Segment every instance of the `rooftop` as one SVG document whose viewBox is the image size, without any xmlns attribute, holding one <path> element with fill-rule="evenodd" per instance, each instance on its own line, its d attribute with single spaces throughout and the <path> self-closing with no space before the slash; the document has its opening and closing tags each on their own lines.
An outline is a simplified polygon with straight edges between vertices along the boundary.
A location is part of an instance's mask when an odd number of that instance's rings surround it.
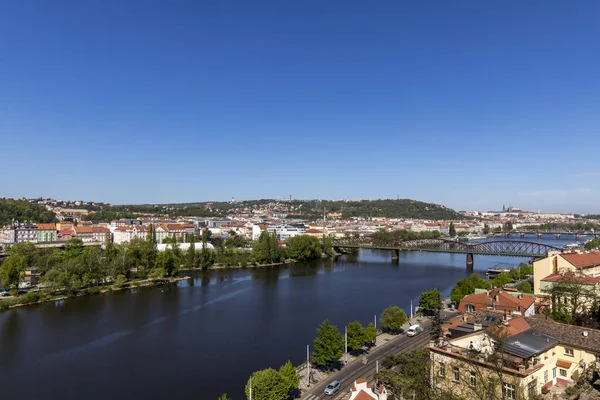
<svg viewBox="0 0 600 400">
<path fill-rule="evenodd" d="M 529 358 L 538 355 L 555 346 L 559 342 L 556 338 L 533 329 L 529 329 L 511 337 L 504 342 L 503 348 L 504 352 L 523 358 Z"/>
<path fill-rule="evenodd" d="M 527 318 L 527 321 L 531 327 L 539 331 L 553 336 L 562 344 L 578 348 L 585 349 L 600 353 L 600 330 L 593 329 L 571 325 L 564 324 L 556 322 L 544 315 L 537 315 Z"/>
<path fill-rule="evenodd" d="M 585 268 L 597 266 L 600 266 L 600 251 L 591 251 L 589 252 L 584 252 L 580 253 L 576 252 L 570 253 L 564 253 L 560 254 L 561 257 L 577 268 Z"/>
</svg>

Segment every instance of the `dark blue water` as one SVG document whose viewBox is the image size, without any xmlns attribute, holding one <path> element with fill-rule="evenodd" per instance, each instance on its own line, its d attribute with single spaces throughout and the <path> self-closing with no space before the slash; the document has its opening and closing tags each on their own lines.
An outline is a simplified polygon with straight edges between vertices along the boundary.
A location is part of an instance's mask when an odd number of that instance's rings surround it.
<svg viewBox="0 0 600 400">
<path fill-rule="evenodd" d="M 438 286 L 446 295 L 457 280 L 467 275 L 465 254 L 401 253 L 399 263 L 392 263 L 390 252 L 363 252 L 357 257 L 345 256 L 336 261 L 321 261 L 285 267 L 238 270 L 220 270 L 195 273 L 193 279 L 167 288 L 148 288 L 68 300 L 60 305 L 48 304 L 0 312 L 0 386 L 5 396 L 87 398 L 190 397 L 212 399 L 227 391 L 236 399 L 244 398 L 243 387 L 252 371 L 268 367 L 277 367 L 289 359 L 296 365 L 304 360 L 306 344 L 312 344 L 317 326 L 326 318 L 340 327 L 355 319 L 367 324 L 388 305 L 399 305 L 408 310 L 411 299 L 417 300 L 421 290 Z M 475 256 L 475 270 L 481 273 L 495 265 L 517 265 L 523 258 Z"/>
</svg>

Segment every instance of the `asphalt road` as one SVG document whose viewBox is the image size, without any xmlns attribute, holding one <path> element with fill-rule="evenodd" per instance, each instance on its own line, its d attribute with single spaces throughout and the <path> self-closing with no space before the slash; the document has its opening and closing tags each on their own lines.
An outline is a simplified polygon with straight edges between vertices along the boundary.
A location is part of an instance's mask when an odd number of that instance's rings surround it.
<svg viewBox="0 0 600 400">
<path fill-rule="evenodd" d="M 383 345 L 366 355 L 367 362 L 364 363 L 365 357 L 361 357 L 355 360 L 346 366 L 341 370 L 331 375 L 326 379 L 312 386 L 310 389 L 303 392 L 301 398 L 305 400 L 312 400 L 330 398 L 336 398 L 342 394 L 347 394 L 353 386 L 355 380 L 361 377 L 371 380 L 376 372 L 376 361 L 380 362 L 389 355 L 407 352 L 417 348 L 423 348 L 429 343 L 430 337 L 429 333 L 431 324 L 429 320 L 424 320 L 422 324 L 423 331 L 418 335 L 414 337 L 400 336 Z M 341 382 L 341 390 L 333 396 L 325 396 L 323 393 L 326 386 L 335 379 Z"/>
</svg>

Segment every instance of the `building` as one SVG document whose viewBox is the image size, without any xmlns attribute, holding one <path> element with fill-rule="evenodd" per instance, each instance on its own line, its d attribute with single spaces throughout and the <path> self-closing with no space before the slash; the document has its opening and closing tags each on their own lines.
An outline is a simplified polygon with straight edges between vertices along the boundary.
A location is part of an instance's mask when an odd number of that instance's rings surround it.
<svg viewBox="0 0 600 400">
<path fill-rule="evenodd" d="M 57 222 L 55 226 L 58 231 L 64 230 L 68 230 L 73 229 L 74 225 L 73 222 L 67 221 L 60 221 L 62 222 Z"/>
<path fill-rule="evenodd" d="M 585 310 L 594 307 L 594 303 L 599 293 L 599 285 L 600 279 L 592 276 L 570 272 L 560 274 L 555 274 L 547 276 L 540 281 L 540 292 L 550 298 L 552 310 L 556 311 L 571 312 L 576 306 L 578 312 L 585 312 Z M 577 298 L 576 304 L 572 302 L 574 296 Z"/>
<path fill-rule="evenodd" d="M 46 224 L 37 224 L 37 242 L 52 242 L 57 241 L 57 231 L 55 223 L 48 223 Z"/>
<path fill-rule="evenodd" d="M 556 365 L 552 370 L 552 381 L 548 381 L 546 388 L 556 384 L 567 386 L 575 383 L 586 369 L 592 366 L 597 366 L 597 363 L 600 359 L 600 330 L 592 329 L 571 325 L 564 324 L 556 322 L 546 316 L 536 315 L 535 317 L 527 318 L 528 323 L 535 330 L 551 336 L 557 339 L 560 344 L 554 349 L 558 359 Z"/>
<path fill-rule="evenodd" d="M 429 345 L 431 364 L 431 384 L 440 390 L 465 398 L 493 398 L 514 399 L 520 398 L 533 399 L 542 391 L 542 387 L 555 384 L 557 379 L 553 374 L 558 358 L 555 348 L 558 344 L 558 340 L 551 336 L 530 328 L 511 337 L 503 336 L 502 328 L 490 328 L 451 340 L 437 346 Z M 495 329 L 495 334 L 488 333 L 491 329 Z"/>
<path fill-rule="evenodd" d="M 535 314 L 535 296 L 518 292 L 507 292 L 500 288 L 496 288 L 482 293 L 476 293 L 465 296 L 459 303 L 458 311 L 462 313 L 469 312 L 473 312 L 477 310 L 492 310 L 505 311 L 514 314 L 526 316 L 530 316 Z"/>
<path fill-rule="evenodd" d="M 292 224 L 290 225 L 275 225 L 267 227 L 267 231 L 272 234 L 275 233 L 277 240 L 285 241 L 292 237 L 303 235 L 305 235 L 307 230 L 303 224 Z"/>
<path fill-rule="evenodd" d="M 534 294 L 541 295 L 545 294 L 541 289 L 541 281 L 550 275 L 563 274 L 567 272 L 571 272 L 579 275 L 583 274 L 595 277 L 600 277 L 600 251 L 579 251 L 575 252 L 564 253 L 556 252 L 550 252 L 546 258 L 533 262 L 534 272 Z"/>
<path fill-rule="evenodd" d="M 25 224 L 23 225 L 19 225 L 15 227 L 15 234 L 16 238 L 15 243 L 31 242 L 33 243 L 37 242 L 37 225 Z"/>
<path fill-rule="evenodd" d="M 264 224 L 254 224 L 252 227 L 252 234 L 251 238 L 253 241 L 257 241 L 262 233 L 262 232 L 267 231 L 268 225 Z"/>
<path fill-rule="evenodd" d="M 0 243 L 7 244 L 11 244 L 16 243 L 16 232 L 15 227 L 11 226 L 7 227 L 5 227 L 1 229 L 0 230 Z"/>
<path fill-rule="evenodd" d="M 100 243 L 104 245 L 107 243 L 108 238 L 110 234 L 110 230 L 106 229 L 108 228 L 101 227 L 76 226 L 72 228 L 73 232 L 72 236 L 81 239 L 85 243 Z"/>
<path fill-rule="evenodd" d="M 349 400 L 387 400 L 388 393 L 383 385 L 379 385 L 377 392 L 375 392 L 372 384 L 368 384 L 367 379 L 363 378 L 356 379 L 352 388 L 350 392 L 350 396 Z"/>
<path fill-rule="evenodd" d="M 113 232 L 113 239 L 114 243 L 119 244 L 131 241 L 131 240 L 136 239 L 146 240 L 148 232 L 148 228 L 144 226 L 120 226 L 115 228 Z"/>
</svg>

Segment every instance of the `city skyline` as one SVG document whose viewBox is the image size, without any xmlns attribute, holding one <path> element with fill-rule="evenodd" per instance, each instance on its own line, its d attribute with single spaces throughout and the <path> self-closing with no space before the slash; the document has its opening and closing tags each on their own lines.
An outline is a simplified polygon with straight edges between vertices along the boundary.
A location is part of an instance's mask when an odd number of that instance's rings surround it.
<svg viewBox="0 0 600 400">
<path fill-rule="evenodd" d="M 494 4 L 475 2 L 420 4 L 381 3 L 367 8 L 362 2 L 306 2 L 302 4 L 261 3 L 159 4 L 132 1 L 47 4 L 6 3 L 0 6 L 2 41 L 0 116 L 2 196 L 86 199 L 116 204 L 167 203 L 257 198 L 350 199 L 406 198 L 439 204 L 458 210 L 492 210 L 509 203 L 529 211 L 598 214 L 600 201 L 600 169 L 596 163 L 600 124 L 597 70 L 600 65 L 600 55 L 592 50 L 600 30 L 595 20 L 600 4 L 591 1 L 542 3 Z"/>
</svg>

